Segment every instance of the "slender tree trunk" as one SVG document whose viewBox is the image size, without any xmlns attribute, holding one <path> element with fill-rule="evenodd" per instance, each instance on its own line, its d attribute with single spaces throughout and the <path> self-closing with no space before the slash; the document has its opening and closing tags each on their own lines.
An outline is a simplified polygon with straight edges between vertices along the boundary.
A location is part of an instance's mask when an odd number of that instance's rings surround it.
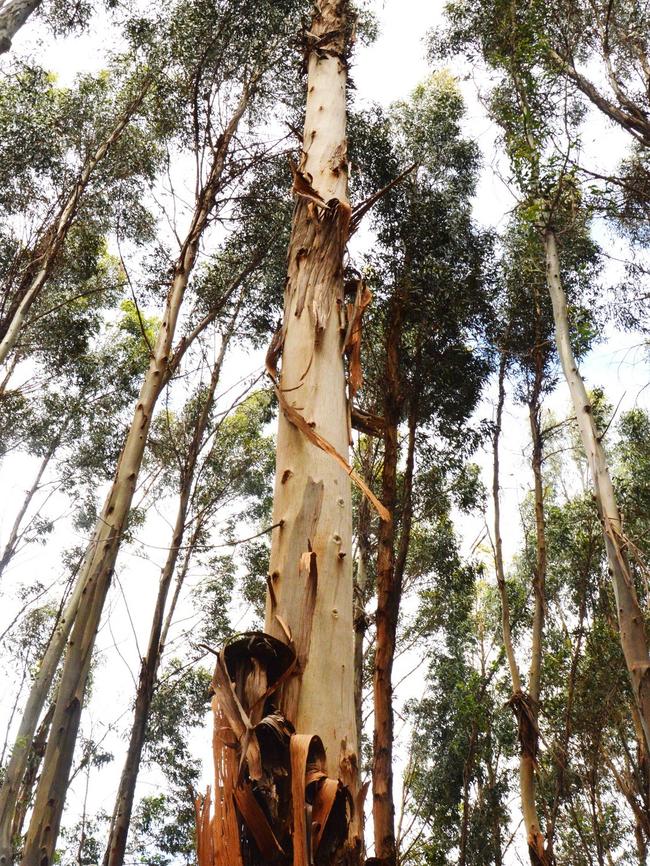
<svg viewBox="0 0 650 866">
<path fill-rule="evenodd" d="M 7 314 L 0 322 L 0 364 L 3 364 L 17 342 L 26 317 L 31 307 L 43 289 L 45 285 L 77 214 L 80 201 L 94 171 L 121 136 L 144 99 L 151 83 L 148 77 L 144 80 L 141 90 L 119 117 L 114 127 L 93 153 L 88 156 L 71 191 L 67 197 L 53 222 L 47 227 L 19 285 Z M 3 15 L 0 8 L 0 21 Z"/>
<path fill-rule="evenodd" d="M 176 325 L 190 275 L 195 263 L 201 237 L 219 189 L 226 156 L 233 136 L 248 104 L 250 92 L 246 87 L 239 104 L 220 139 L 207 180 L 198 197 L 191 225 L 176 263 L 163 318 L 111 488 L 89 545 L 79 579 L 83 587 L 84 600 L 77 615 L 63 669 L 50 736 L 22 860 L 23 866 L 51 866 L 53 860 L 96 634 L 130 508 L 156 403 L 182 353 L 171 354 Z"/>
<path fill-rule="evenodd" d="M 358 536 L 357 571 L 354 587 L 354 626 L 355 630 L 354 639 L 355 689 L 355 709 L 357 733 L 357 742 L 361 744 L 362 732 L 362 713 L 364 662 L 364 640 L 367 627 L 367 622 L 365 610 L 368 579 L 370 508 L 368 501 L 364 498 L 359 504 L 357 536 Z"/>
<path fill-rule="evenodd" d="M 15 809 L 12 830 L 12 840 L 18 840 L 22 834 L 25 817 L 30 803 L 46 747 L 54 711 L 54 703 L 51 703 L 40 724 L 32 743 L 25 773 L 19 792 Z"/>
<path fill-rule="evenodd" d="M 283 689 L 280 708 L 300 733 L 318 733 L 325 747 L 328 776 L 341 779 L 355 798 L 358 787 L 357 733 L 355 719 L 351 493 L 349 476 L 331 456 L 310 442 L 285 411 L 279 415 L 273 524 L 282 524 L 273 532 L 265 630 L 281 640 L 298 638 L 298 674 Z M 351 213 L 347 194 L 346 113 L 347 52 L 353 21 L 348 0 L 318 0 L 307 40 L 307 94 L 303 154 L 293 179 L 296 201 L 289 250 L 282 339 L 282 369 L 278 390 L 282 406 L 299 413 L 311 428 L 344 456 L 349 448 L 348 408 L 343 360 L 343 257 Z M 357 859 L 362 849 L 357 815 L 350 824 L 347 852 L 336 856 Z M 309 577 L 300 564 L 309 556 Z M 269 367 L 274 367 L 274 352 L 269 353 Z M 305 605 L 307 598 L 313 598 L 313 607 Z"/>
<path fill-rule="evenodd" d="M 392 866 L 396 863 L 395 810 L 393 794 L 393 741 L 392 674 L 401 590 L 395 574 L 395 514 L 397 503 L 397 471 L 399 456 L 398 428 L 401 418 L 403 402 L 400 363 L 400 350 L 402 319 L 402 305 L 397 294 L 391 307 L 385 348 L 386 354 L 384 408 L 384 447 L 382 473 L 382 502 L 391 514 L 391 521 L 380 521 L 376 569 L 377 597 L 375 661 L 373 679 L 374 722 L 372 783 L 375 857 L 383 864 Z"/>
<path fill-rule="evenodd" d="M 142 660 L 135 704 L 135 710 L 129 743 L 114 807 L 107 846 L 103 862 L 104 866 L 123 866 L 135 791 L 151 704 L 157 679 L 163 645 L 161 641 L 167 597 L 185 534 L 187 516 L 198 458 L 208 424 L 226 350 L 234 329 L 234 316 L 227 334 L 223 336 L 220 352 L 215 362 L 203 406 L 195 427 L 188 455 L 183 468 L 178 509 L 170 547 L 161 573 L 146 655 Z"/>
<path fill-rule="evenodd" d="M 20 532 L 22 522 L 29 507 L 35 495 L 39 489 L 44 474 L 59 444 L 59 439 L 57 437 L 41 460 L 37 474 L 30 488 L 26 491 L 26 495 L 13 523 L 11 531 L 0 560 L 0 579 L 4 571 L 15 555 L 17 547 L 21 537 Z"/>
<path fill-rule="evenodd" d="M 602 522 L 610 573 L 617 607 L 621 644 L 643 728 L 647 751 L 650 751 L 650 661 L 643 614 L 636 593 L 633 576 L 627 558 L 621 520 L 603 446 L 593 416 L 592 407 L 571 346 L 567 310 L 567 302 L 560 275 L 560 265 L 556 237 L 552 228 L 547 228 L 544 234 L 547 268 L 547 281 L 553 307 L 558 352 L 576 415 L 582 443 L 586 453 L 597 503 Z"/>
<path fill-rule="evenodd" d="M 11 47 L 13 39 L 18 31 L 25 23 L 28 18 L 41 4 L 42 0 L 6 0 L 0 7 L 0 54 L 8 52 Z"/>
<path fill-rule="evenodd" d="M 518 722 L 521 753 L 519 767 L 520 797 L 530 859 L 532 866 L 546 866 L 553 862 L 551 853 L 546 849 L 537 812 L 535 771 L 538 737 L 537 729 L 544 604 L 542 595 L 545 570 L 545 543 L 540 551 L 538 541 L 536 572 L 533 579 L 535 601 L 529 681 L 530 694 L 526 695 L 523 690 L 521 677 L 512 642 L 509 604 L 507 592 L 500 526 L 499 468 L 499 444 L 505 398 L 505 375 L 507 358 L 502 354 L 499 368 L 497 413 L 493 441 L 493 491 L 496 571 L 502 609 L 502 626 L 504 645 L 509 665 L 513 689 L 512 706 Z M 542 492 L 540 475 L 534 467 L 535 479 L 536 519 L 538 514 L 538 498 Z M 534 441 L 533 446 L 533 464 L 541 467 L 541 451 L 535 456 L 536 445 Z M 538 420 L 538 405 L 533 416 Z M 541 449 L 541 437 L 538 443 Z"/>
<path fill-rule="evenodd" d="M 59 620 L 50 640 L 31 687 L 21 720 L 0 792 L 0 866 L 8 866 L 12 861 L 12 828 L 18 795 L 27 768 L 35 731 L 62 656 L 83 595 L 83 584 L 77 575 L 72 594 Z"/>
</svg>

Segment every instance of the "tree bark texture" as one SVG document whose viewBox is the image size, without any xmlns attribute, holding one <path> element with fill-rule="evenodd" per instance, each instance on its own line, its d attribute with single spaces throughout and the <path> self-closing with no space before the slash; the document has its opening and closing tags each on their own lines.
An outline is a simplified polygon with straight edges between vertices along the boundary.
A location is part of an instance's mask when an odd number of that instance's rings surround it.
<svg viewBox="0 0 650 866">
<path fill-rule="evenodd" d="M 277 352 L 269 351 L 269 366 L 272 371 L 281 346 L 282 368 L 277 388 L 281 406 L 278 430 L 273 524 L 282 524 L 273 531 L 265 632 L 294 645 L 297 656 L 297 674 L 282 688 L 281 710 L 300 733 L 318 733 L 325 747 L 327 775 L 341 780 L 356 795 L 358 784 L 357 734 L 355 721 L 351 490 L 349 477 L 332 456 L 319 448 L 290 420 L 291 411 L 299 413 L 312 430 L 343 455 L 348 453 L 350 430 L 343 355 L 345 329 L 343 287 L 343 258 L 351 214 L 347 190 L 348 173 L 346 127 L 347 49 L 353 21 L 348 0 L 319 0 L 307 38 L 307 96 L 302 158 L 294 174 L 295 207 L 289 248 L 283 324 Z M 353 826 L 348 844 L 348 858 L 358 856 L 361 840 Z M 315 569 L 300 568 L 305 554 L 311 554 Z"/>
<path fill-rule="evenodd" d="M 376 568 L 377 596 L 375 662 L 373 676 L 374 719 L 372 789 L 375 855 L 382 864 L 392 866 L 396 863 L 395 813 L 392 764 L 393 748 L 392 672 L 401 592 L 401 587 L 395 567 L 395 528 L 394 517 L 397 504 L 397 471 L 399 456 L 398 430 L 402 412 L 403 401 L 399 353 L 402 327 L 402 304 L 398 294 L 391 305 L 385 349 L 386 354 L 385 373 L 384 420 L 382 483 L 382 501 L 391 514 L 392 520 L 380 522 Z"/>
<path fill-rule="evenodd" d="M 83 595 L 83 585 L 78 575 L 72 594 L 55 628 L 32 684 L 15 740 L 0 792 L 0 866 L 9 866 L 13 859 L 12 838 L 19 793 L 27 768 L 35 732 L 69 636 Z"/>
<path fill-rule="evenodd" d="M 198 197 L 191 225 L 176 263 L 161 325 L 110 490 L 86 553 L 79 579 L 83 588 L 83 597 L 73 628 L 60 682 L 52 726 L 22 860 L 23 866 L 52 866 L 54 856 L 95 638 L 134 493 L 151 422 L 157 401 L 182 354 L 172 352 L 175 329 L 191 271 L 195 263 L 201 237 L 218 192 L 229 145 L 248 104 L 250 92 L 246 89 L 221 138 L 219 148 L 215 151 L 209 175 Z M 183 352 L 189 343 L 182 344 Z"/>
<path fill-rule="evenodd" d="M 29 17 L 41 4 L 42 0 L 8 0 L 0 6 L 0 54 L 7 53 L 10 49 L 14 38 L 19 29 L 23 26 Z"/>
<path fill-rule="evenodd" d="M 646 749 L 650 751 L 650 660 L 643 613 L 639 603 L 627 555 L 620 514 L 602 442 L 594 420 L 591 403 L 571 346 L 566 297 L 561 280 L 560 263 L 555 232 L 549 226 L 544 233 L 547 269 L 547 282 L 552 302 L 558 353 L 570 393 L 583 447 L 586 453 L 596 499 L 603 528 L 609 566 L 616 602 L 621 644 L 641 722 L 646 743 Z"/>
</svg>

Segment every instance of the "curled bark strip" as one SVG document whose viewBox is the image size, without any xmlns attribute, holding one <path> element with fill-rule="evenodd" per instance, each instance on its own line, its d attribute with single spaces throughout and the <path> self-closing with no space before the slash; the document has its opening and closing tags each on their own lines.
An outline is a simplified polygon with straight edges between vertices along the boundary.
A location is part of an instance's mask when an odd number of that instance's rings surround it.
<svg viewBox="0 0 650 866">
<path fill-rule="evenodd" d="M 262 808 L 255 797 L 252 787 L 249 783 L 235 788 L 234 797 L 245 824 L 249 829 L 262 855 L 266 861 L 272 862 L 284 857 L 285 853 L 277 839 L 270 825 Z"/>
<path fill-rule="evenodd" d="M 518 736 L 522 755 L 529 757 L 536 765 L 539 746 L 539 731 L 534 710 L 530 696 L 520 690 L 514 693 L 508 702 L 517 720 L 518 726 Z"/>
<path fill-rule="evenodd" d="M 354 303 L 347 303 L 347 317 L 348 321 L 343 350 L 348 359 L 349 367 L 348 371 L 349 393 L 350 400 L 352 400 L 363 385 L 363 377 L 361 363 L 362 320 L 365 311 L 372 299 L 372 294 L 363 279 L 357 280 Z"/>
<path fill-rule="evenodd" d="M 333 445 L 317 433 L 297 410 L 289 404 L 276 383 L 275 392 L 283 412 L 291 424 L 301 431 L 310 442 L 331 456 L 344 469 L 351 479 L 373 506 L 383 521 L 387 521 L 391 519 L 390 513 L 371 491 L 369 487 L 342 455 L 335 449 Z"/>
<path fill-rule="evenodd" d="M 234 685 L 229 676 L 226 667 L 223 653 L 219 653 L 212 682 L 215 695 L 212 703 L 215 710 L 215 724 L 217 712 L 227 723 L 227 727 L 235 737 L 241 748 L 240 761 L 240 775 L 246 762 L 249 774 L 252 779 L 260 779 L 262 774 L 261 754 L 253 726 L 236 693 Z"/>
</svg>

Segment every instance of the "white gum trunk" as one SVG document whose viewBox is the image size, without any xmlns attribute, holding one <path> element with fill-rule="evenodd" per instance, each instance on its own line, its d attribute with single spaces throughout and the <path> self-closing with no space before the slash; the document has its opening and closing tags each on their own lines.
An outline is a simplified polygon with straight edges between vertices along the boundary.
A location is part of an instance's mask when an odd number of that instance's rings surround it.
<svg viewBox="0 0 650 866">
<path fill-rule="evenodd" d="M 586 453 L 595 494 L 602 522 L 611 577 L 616 601 L 622 647 L 642 723 L 646 746 L 650 748 L 650 683 L 648 677 L 650 662 L 643 615 L 639 604 L 626 554 L 620 514 L 603 447 L 593 417 L 592 407 L 571 346 L 567 312 L 567 301 L 560 277 L 560 265 L 556 237 L 552 229 L 547 229 L 544 236 L 547 265 L 547 281 L 553 307 L 557 348 L 576 416 L 583 447 Z"/>
<path fill-rule="evenodd" d="M 13 39 L 18 31 L 25 23 L 29 17 L 41 4 L 42 0 L 9 0 L 0 6 L 0 54 L 7 52 L 11 47 Z"/>
<path fill-rule="evenodd" d="M 347 69 L 343 57 L 349 18 L 348 3 L 323 0 L 317 3 L 309 39 L 307 98 L 302 162 L 295 177 L 296 206 L 289 250 L 284 314 L 282 368 L 279 386 L 284 399 L 301 414 L 312 428 L 345 456 L 349 448 L 348 408 L 342 351 L 343 257 L 350 213 L 347 191 L 346 126 Z M 286 642 L 288 629 L 294 641 L 305 627 L 305 586 L 299 569 L 300 557 L 311 548 L 317 556 L 317 590 L 311 630 L 308 625 L 304 664 L 284 708 L 299 733 L 317 733 L 325 744 L 328 775 L 356 781 L 357 752 L 354 695 L 354 653 L 351 493 L 349 477 L 331 456 L 315 446 L 280 412 L 278 431 L 273 523 L 283 522 L 273 533 L 265 630 Z"/>
</svg>

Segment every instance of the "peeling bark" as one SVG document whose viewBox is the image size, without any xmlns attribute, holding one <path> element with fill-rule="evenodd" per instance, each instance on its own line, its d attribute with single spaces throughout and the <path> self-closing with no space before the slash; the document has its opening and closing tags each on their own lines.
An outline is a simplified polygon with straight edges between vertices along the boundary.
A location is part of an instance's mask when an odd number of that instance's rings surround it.
<svg viewBox="0 0 650 866">
<path fill-rule="evenodd" d="M 552 228 L 548 227 L 544 233 L 547 268 L 547 283 L 552 302 L 558 353 L 571 396 L 583 447 L 586 453 L 596 500 L 602 524 L 610 572 L 616 602 L 621 644 L 643 730 L 646 746 L 646 752 L 650 751 L 650 659 L 643 612 L 640 607 L 626 551 L 627 542 L 623 534 L 621 518 L 600 435 L 596 428 L 590 401 L 571 346 L 568 321 L 567 302 L 560 275 L 560 264 L 556 237 Z"/>
</svg>

